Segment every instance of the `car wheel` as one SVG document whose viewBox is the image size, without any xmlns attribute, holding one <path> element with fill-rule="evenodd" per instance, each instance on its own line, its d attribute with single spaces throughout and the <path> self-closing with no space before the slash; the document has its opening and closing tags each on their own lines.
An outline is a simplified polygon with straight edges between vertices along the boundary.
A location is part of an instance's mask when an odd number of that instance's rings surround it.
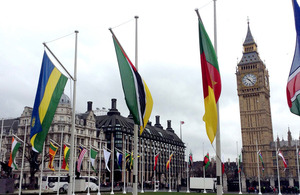
<svg viewBox="0 0 300 195">
<path fill-rule="evenodd" d="M 64 193 L 65 191 L 63 187 L 62 186 L 59 190 L 59 193 Z"/>
</svg>

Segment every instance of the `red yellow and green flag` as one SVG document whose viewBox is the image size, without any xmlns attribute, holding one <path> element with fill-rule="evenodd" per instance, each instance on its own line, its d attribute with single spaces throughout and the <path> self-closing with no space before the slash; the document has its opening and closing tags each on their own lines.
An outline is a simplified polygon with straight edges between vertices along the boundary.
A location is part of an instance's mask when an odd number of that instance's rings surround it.
<svg viewBox="0 0 300 195">
<path fill-rule="evenodd" d="M 49 159 L 48 168 L 52 170 L 53 171 L 55 171 L 53 164 L 54 159 L 57 151 L 58 147 L 56 146 L 51 142 L 50 141 L 49 152 Z"/>
<path fill-rule="evenodd" d="M 64 154 L 62 166 L 62 169 L 69 170 L 69 166 L 68 162 L 70 153 L 70 148 L 64 144 Z"/>
<path fill-rule="evenodd" d="M 114 34 L 111 29 L 112 35 L 117 57 L 119 68 L 122 84 L 123 89 L 127 106 L 131 113 L 133 117 L 134 121 L 139 127 L 140 131 L 140 136 L 146 126 L 149 119 L 152 111 L 153 103 L 152 97 L 150 91 L 145 82 L 142 78 L 133 64 L 130 60 Z"/>
<path fill-rule="evenodd" d="M 172 160 L 173 152 L 170 156 L 168 162 L 167 160 L 166 169 L 168 170 L 170 166 L 171 158 Z"/>
<path fill-rule="evenodd" d="M 206 131 L 209 139 L 212 144 L 216 135 L 218 123 L 218 116 L 217 105 L 221 92 L 221 79 L 218 64 L 217 57 L 215 51 L 208 35 L 201 20 L 199 15 L 199 37 L 200 51 L 201 63 L 202 75 L 203 91 L 204 97 L 205 113 L 202 120 L 206 123 Z"/>
</svg>

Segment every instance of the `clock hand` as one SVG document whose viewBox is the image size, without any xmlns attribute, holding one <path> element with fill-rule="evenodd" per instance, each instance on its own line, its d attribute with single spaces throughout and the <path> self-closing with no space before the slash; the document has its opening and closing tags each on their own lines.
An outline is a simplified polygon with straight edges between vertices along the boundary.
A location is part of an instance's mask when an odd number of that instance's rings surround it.
<svg viewBox="0 0 300 195">
<path fill-rule="evenodd" d="M 255 83 L 250 79 L 248 77 L 247 80 L 248 80 L 253 84 Z"/>
</svg>

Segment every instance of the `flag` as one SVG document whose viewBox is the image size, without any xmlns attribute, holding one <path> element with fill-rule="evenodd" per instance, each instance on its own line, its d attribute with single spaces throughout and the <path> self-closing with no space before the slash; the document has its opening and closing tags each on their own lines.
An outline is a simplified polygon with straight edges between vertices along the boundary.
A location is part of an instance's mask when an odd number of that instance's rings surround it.
<svg viewBox="0 0 300 195">
<path fill-rule="evenodd" d="M 97 151 L 92 148 L 90 150 L 90 160 L 92 167 L 93 170 L 96 171 L 95 168 L 95 159 L 98 153 Z"/>
<path fill-rule="evenodd" d="M 215 51 L 208 35 L 205 29 L 200 17 L 199 18 L 199 33 L 200 55 L 201 61 L 202 77 L 203 91 L 204 97 L 205 113 L 202 120 L 206 123 L 206 132 L 211 143 L 213 143 L 217 132 L 218 120 L 217 105 L 221 92 L 221 80 L 220 75 L 217 58 Z"/>
<path fill-rule="evenodd" d="M 184 121 L 180 121 L 180 124 L 184 124 Z"/>
<path fill-rule="evenodd" d="M 130 60 L 112 31 L 112 33 L 117 57 L 118 61 L 120 74 L 122 82 L 122 85 L 124 93 L 127 106 L 131 113 L 133 117 L 134 121 L 140 128 L 140 135 L 141 135 L 150 117 L 152 111 L 153 103 L 152 97 L 150 92 L 145 82 L 139 74 L 137 70 Z"/>
<path fill-rule="evenodd" d="M 222 174 L 226 173 L 225 172 L 225 165 L 222 161 Z"/>
<path fill-rule="evenodd" d="M 207 169 L 210 164 L 209 157 L 209 153 L 206 153 L 208 154 L 204 157 L 203 166 L 205 166 L 205 171 Z"/>
<path fill-rule="evenodd" d="M 278 150 L 278 156 L 280 156 L 282 158 L 284 166 L 285 167 L 284 170 L 284 172 L 287 167 L 287 163 L 281 151 Z"/>
<path fill-rule="evenodd" d="M 193 157 L 191 152 L 190 151 L 189 158 L 189 167 L 191 168 L 193 164 Z"/>
<path fill-rule="evenodd" d="M 296 35 L 296 44 L 293 61 L 291 67 L 289 75 L 286 89 L 288 106 L 289 106 L 291 112 L 297 115 L 300 115 L 300 95 L 299 97 L 300 91 L 300 73 L 299 75 L 300 69 L 300 9 L 298 4 L 296 0 L 293 0 L 294 12 L 295 23 Z"/>
<path fill-rule="evenodd" d="M 64 154 L 62 166 L 62 169 L 69 170 L 69 166 L 68 162 L 70 153 L 70 151 L 69 147 L 67 147 L 64 143 Z"/>
<path fill-rule="evenodd" d="M 264 171 L 264 165 L 263 158 L 260 150 L 258 153 L 258 154 L 262 164 L 262 171 Z"/>
<path fill-rule="evenodd" d="M 170 166 L 171 158 L 172 160 L 173 152 L 170 156 L 168 162 L 167 160 L 166 169 L 168 170 Z"/>
<path fill-rule="evenodd" d="M 77 162 L 77 172 L 79 172 L 80 174 L 81 166 L 85 153 L 87 152 L 87 149 L 86 149 L 81 146 L 80 147 L 80 151 L 79 156 Z"/>
<path fill-rule="evenodd" d="M 50 141 L 49 152 L 49 159 L 48 168 L 52 170 L 53 171 L 55 171 L 53 164 L 54 158 L 56 154 L 58 147 L 56 146 L 51 142 Z"/>
<path fill-rule="evenodd" d="M 125 157 L 126 165 L 126 170 L 131 170 L 133 166 L 133 156 L 132 158 L 133 155 L 129 153 L 126 153 Z"/>
<path fill-rule="evenodd" d="M 239 174 L 242 170 L 242 167 L 241 154 L 239 155 L 238 168 L 239 166 L 238 172 Z"/>
<path fill-rule="evenodd" d="M 156 169 L 157 163 L 159 156 L 160 153 L 159 153 L 156 155 L 155 156 L 154 162 L 155 160 L 154 165 L 154 172 Z"/>
<path fill-rule="evenodd" d="M 14 137 L 12 137 L 12 144 L 10 156 L 8 164 L 9 167 L 12 167 L 13 164 L 15 170 L 17 170 L 18 169 L 16 164 L 15 159 L 17 152 L 21 144 L 20 143 L 16 141 Z"/>
<path fill-rule="evenodd" d="M 49 128 L 51 124 L 58 104 L 65 87 L 67 81 L 67 77 L 62 74 L 53 64 L 50 60 L 45 51 L 44 53 L 43 60 L 41 69 L 40 74 L 38 86 L 35 99 L 31 120 L 31 125 L 30 140 L 33 150 L 40 153 L 42 152 L 44 142 L 48 133 Z"/>
<path fill-rule="evenodd" d="M 117 164 L 119 169 L 123 168 L 122 167 L 122 157 L 123 155 L 117 151 L 116 150 L 117 154 L 116 153 L 117 157 Z"/>
<path fill-rule="evenodd" d="M 110 172 L 110 170 L 108 166 L 108 162 L 111 154 L 111 152 L 109 152 L 103 148 L 104 157 L 106 169 Z"/>
</svg>

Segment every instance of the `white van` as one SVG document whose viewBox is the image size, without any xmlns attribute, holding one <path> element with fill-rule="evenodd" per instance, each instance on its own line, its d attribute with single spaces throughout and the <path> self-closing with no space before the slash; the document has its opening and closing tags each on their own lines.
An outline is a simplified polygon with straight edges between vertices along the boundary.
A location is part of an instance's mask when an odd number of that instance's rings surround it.
<svg viewBox="0 0 300 195">
<path fill-rule="evenodd" d="M 98 187 L 99 181 L 98 183 L 98 178 L 93 176 L 90 176 L 90 183 L 88 180 L 88 176 L 81 176 L 81 178 L 84 178 L 86 182 L 86 191 L 88 191 L 88 186 L 91 192 L 92 191 L 97 191 L 99 186 Z"/>
<path fill-rule="evenodd" d="M 42 189 L 45 190 L 50 190 L 55 191 L 59 190 L 60 193 L 66 192 L 68 188 L 68 176 L 60 176 L 60 178 L 59 187 L 58 184 L 58 179 L 59 177 L 56 175 L 49 175 L 47 176 L 43 176 L 42 179 Z"/>
<path fill-rule="evenodd" d="M 55 191 L 59 190 L 60 193 L 66 192 L 68 189 L 68 176 L 61 176 L 60 179 L 59 188 L 58 185 L 58 176 L 56 175 L 50 175 L 46 176 L 43 176 L 42 181 L 42 189 L 45 190 L 50 190 Z M 88 182 L 88 176 L 83 176 L 78 179 L 76 179 L 75 184 L 75 191 L 77 192 L 88 191 L 88 186 L 90 190 L 91 191 L 97 191 L 98 189 L 98 181 L 97 177 L 91 176 L 90 177 L 90 182 Z M 80 179 L 84 179 L 85 183 L 80 182 L 79 181 Z M 79 182 L 79 183 L 77 185 L 77 182 Z"/>
</svg>

